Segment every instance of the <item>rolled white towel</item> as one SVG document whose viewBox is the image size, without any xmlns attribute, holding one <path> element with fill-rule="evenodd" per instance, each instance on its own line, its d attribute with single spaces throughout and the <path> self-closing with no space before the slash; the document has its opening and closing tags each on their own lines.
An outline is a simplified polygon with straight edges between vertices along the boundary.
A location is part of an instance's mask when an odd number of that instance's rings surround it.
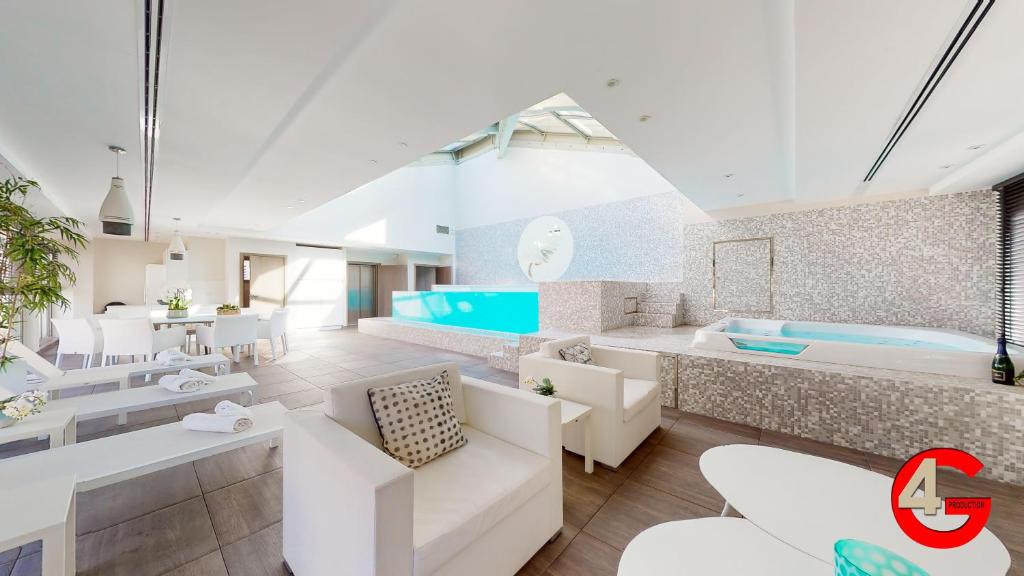
<svg viewBox="0 0 1024 576">
<path fill-rule="evenodd" d="M 173 392 L 183 393 L 194 392 L 208 385 L 204 380 L 186 376 L 172 374 L 163 376 L 158 380 L 158 384 L 162 387 Z"/>
<path fill-rule="evenodd" d="M 215 382 L 215 377 L 211 375 L 195 370 L 187 368 L 183 368 L 179 373 L 180 376 L 188 377 L 197 380 L 201 380 L 207 384 Z"/>
<path fill-rule="evenodd" d="M 226 415 L 243 416 L 250 419 L 253 417 L 252 411 L 248 408 L 228 400 L 222 400 L 214 407 L 214 412 L 219 415 Z"/>
<path fill-rule="evenodd" d="M 189 355 L 178 350 L 171 349 L 159 352 L 155 358 L 157 362 L 166 366 L 184 364 L 190 361 L 192 359 Z"/>
<path fill-rule="evenodd" d="M 244 432 L 253 426 L 253 422 L 251 418 L 239 415 L 216 414 L 200 413 L 193 413 L 185 416 L 182 420 L 183 427 L 188 430 L 230 433 Z"/>
</svg>

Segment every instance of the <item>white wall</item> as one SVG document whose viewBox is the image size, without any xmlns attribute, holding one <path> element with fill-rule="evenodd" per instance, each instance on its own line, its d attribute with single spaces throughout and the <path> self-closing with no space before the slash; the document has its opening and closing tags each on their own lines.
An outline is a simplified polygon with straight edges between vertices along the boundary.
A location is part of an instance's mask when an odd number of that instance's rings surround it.
<svg viewBox="0 0 1024 576">
<path fill-rule="evenodd" d="M 294 219 L 266 233 L 267 237 L 285 240 L 350 247 L 383 248 L 445 253 L 450 254 L 454 249 L 452 236 L 436 234 L 435 225 L 453 225 L 455 212 L 454 195 L 454 165 L 432 165 L 401 168 Z"/>
<path fill-rule="evenodd" d="M 346 258 L 344 250 L 298 246 L 294 243 L 269 240 L 241 238 L 231 238 L 226 240 L 224 262 L 224 272 L 227 288 L 227 301 L 238 304 L 240 299 L 240 255 L 244 253 L 282 256 L 286 258 L 285 281 L 286 304 L 290 310 L 289 323 L 292 328 L 332 326 L 344 325 L 347 316 L 346 295 Z"/>
<path fill-rule="evenodd" d="M 145 304 L 145 270 L 147 264 L 163 264 L 168 244 L 133 240 L 118 240 L 107 238 L 94 238 L 90 245 L 89 256 L 91 263 L 92 289 L 92 313 L 100 312 L 107 303 L 117 301 L 132 305 Z M 224 272 L 225 240 L 206 238 L 184 238 L 188 252 L 187 283 L 194 288 L 193 301 L 197 304 L 215 304 L 223 301 L 225 281 Z M 76 290 L 76 298 L 86 296 L 88 269 L 86 259 L 82 259 L 78 281 L 83 290 Z M 76 305 L 75 316 L 79 315 Z"/>
<path fill-rule="evenodd" d="M 514 220 L 673 191 L 674 187 L 638 156 L 627 154 L 529 148 L 512 146 L 500 160 L 495 150 L 464 161 L 456 170 L 455 202 L 458 216 L 457 228 L 462 229 Z M 694 221 L 706 219 L 703 212 L 684 199 Z"/>
</svg>

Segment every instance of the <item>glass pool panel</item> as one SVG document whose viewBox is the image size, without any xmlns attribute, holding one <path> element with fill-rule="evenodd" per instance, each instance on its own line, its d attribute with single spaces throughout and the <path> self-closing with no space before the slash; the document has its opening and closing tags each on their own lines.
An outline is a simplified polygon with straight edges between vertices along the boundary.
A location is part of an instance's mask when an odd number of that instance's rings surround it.
<svg viewBox="0 0 1024 576">
<path fill-rule="evenodd" d="M 538 294 L 534 292 L 515 292 L 424 291 L 420 292 L 397 292 L 393 293 L 392 316 L 395 320 L 411 321 L 519 334 L 529 333 L 538 331 Z"/>
</svg>

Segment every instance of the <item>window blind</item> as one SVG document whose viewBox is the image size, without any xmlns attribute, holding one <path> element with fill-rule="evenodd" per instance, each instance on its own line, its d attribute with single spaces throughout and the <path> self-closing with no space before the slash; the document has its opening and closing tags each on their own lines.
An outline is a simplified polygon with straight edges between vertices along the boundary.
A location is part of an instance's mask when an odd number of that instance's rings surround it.
<svg viewBox="0 0 1024 576">
<path fill-rule="evenodd" d="M 1024 345 L 1024 173 L 994 186 L 999 196 L 1001 228 L 999 268 L 1000 302 L 999 318 L 1000 322 L 999 331 L 1004 334 L 1008 342 L 1018 345 Z"/>
</svg>

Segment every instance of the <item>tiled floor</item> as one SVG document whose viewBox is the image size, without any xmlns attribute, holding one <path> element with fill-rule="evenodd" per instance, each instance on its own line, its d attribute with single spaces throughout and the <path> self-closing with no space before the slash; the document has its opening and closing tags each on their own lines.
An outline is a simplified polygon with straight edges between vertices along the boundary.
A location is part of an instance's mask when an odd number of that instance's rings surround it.
<svg viewBox="0 0 1024 576">
<path fill-rule="evenodd" d="M 281 452 L 259 444 L 80 495 L 78 514 L 78 574 L 112 576 L 254 576 L 285 575 L 281 562 Z M 564 459 L 565 525 L 561 537 L 541 550 L 520 572 L 525 575 L 614 575 L 622 549 L 642 529 L 669 520 L 718 515 L 723 500 L 703 479 L 696 464 L 699 454 L 711 446 L 738 442 L 767 444 L 822 455 L 892 475 L 896 461 L 664 408 L 661 427 L 616 471 L 596 467 L 593 475 L 584 474 L 582 459 L 568 453 Z M 245 362 L 241 365 L 260 382 L 263 400 L 278 400 L 292 408 L 320 403 L 322 387 L 367 375 L 442 361 L 457 361 L 463 373 L 514 386 L 515 376 L 488 368 L 483 359 L 371 337 L 346 330 L 297 332 L 292 337 L 292 352 L 275 362 L 262 355 L 260 368 Z M 989 527 L 1003 540 L 1015 558 L 1011 574 L 1024 575 L 1024 488 L 948 476 L 949 493 L 991 495 L 995 501 Z M 0 576 L 39 574 L 38 545 L 0 553 Z M 174 421 L 197 407 L 165 409 L 132 415 L 128 430 Z M 83 423 L 80 440 L 117 433 L 112 420 Z M 0 457 L 42 448 L 40 442 L 6 446 Z"/>
</svg>

